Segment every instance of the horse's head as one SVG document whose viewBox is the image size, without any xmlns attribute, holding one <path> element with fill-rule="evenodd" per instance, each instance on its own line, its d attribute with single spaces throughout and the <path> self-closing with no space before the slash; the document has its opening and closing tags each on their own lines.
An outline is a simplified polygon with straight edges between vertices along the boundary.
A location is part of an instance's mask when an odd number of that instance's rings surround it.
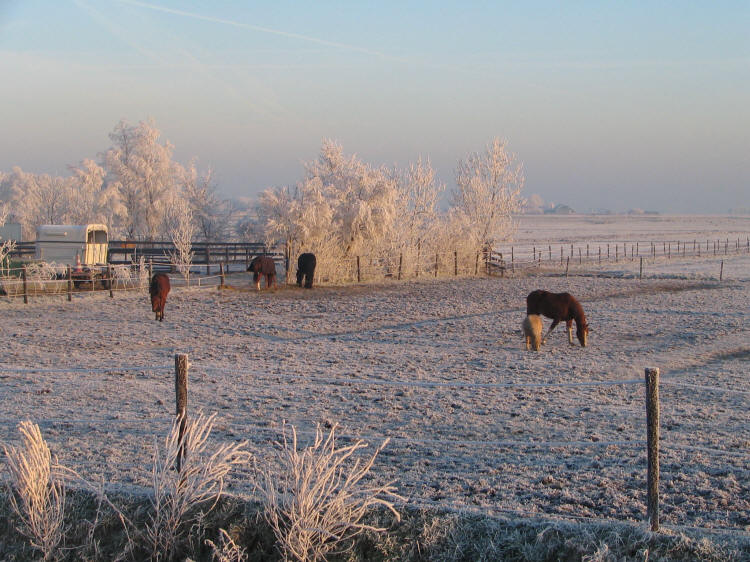
<svg viewBox="0 0 750 562">
<path fill-rule="evenodd" d="M 151 296 L 152 312 L 156 312 L 159 310 L 160 304 L 160 295 L 156 294 L 152 294 Z"/>
<path fill-rule="evenodd" d="M 302 269 L 298 268 L 296 275 L 296 277 L 297 285 L 301 287 L 302 286 L 302 282 L 304 275 Z"/>
<path fill-rule="evenodd" d="M 576 323 L 576 334 L 579 341 L 582 347 L 587 347 L 587 342 L 589 330 L 589 326 L 585 320 L 579 323 Z"/>
</svg>

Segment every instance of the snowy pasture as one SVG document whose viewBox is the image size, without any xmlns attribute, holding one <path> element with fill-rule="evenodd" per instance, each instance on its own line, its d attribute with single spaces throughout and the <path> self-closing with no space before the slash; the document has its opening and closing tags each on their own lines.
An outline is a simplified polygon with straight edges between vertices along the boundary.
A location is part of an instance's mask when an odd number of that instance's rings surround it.
<svg viewBox="0 0 750 562">
<path fill-rule="evenodd" d="M 372 470 L 377 478 L 394 481 L 400 493 L 416 504 L 499 512 L 643 522 L 646 518 L 646 480 L 644 367 L 661 368 L 661 512 L 663 525 L 750 530 L 750 392 L 746 383 L 750 353 L 750 255 L 735 254 L 718 258 L 656 260 L 639 281 L 635 262 L 536 276 L 459 278 L 306 289 L 287 287 L 271 292 L 253 292 L 246 274 L 229 277 L 230 290 L 177 288 L 169 296 L 163 323 L 154 322 L 146 292 L 75 296 L 72 304 L 57 296 L 0 302 L 3 347 L 0 368 L 1 441 L 15 442 L 17 422 L 28 418 L 38 423 L 60 462 L 116 489 L 138 491 L 149 485 L 153 440 L 167 433 L 174 410 L 174 353 L 190 354 L 189 410 L 218 411 L 214 440 L 249 440 L 254 454 L 265 458 L 287 422 L 306 439 L 317 425 L 340 424 L 340 435 L 363 438 L 374 445 L 391 438 Z M 583 305 L 592 328 L 588 347 L 568 346 L 564 325 L 557 328 L 540 352 L 526 351 L 520 327 L 525 313 L 525 296 L 535 288 L 574 293 Z M 750 229 L 747 219 L 714 225 L 714 217 L 650 222 L 639 230 L 626 218 L 608 217 L 609 226 L 586 239 L 655 239 L 653 229 L 688 228 L 696 238 L 745 237 Z M 569 242 L 567 227 L 582 241 L 590 217 L 560 217 L 558 242 Z M 252 494 L 248 470 L 232 475 L 231 492 Z M 543 243 L 556 239 L 551 217 L 538 217 L 538 223 Z M 531 219 L 523 218 L 517 240 L 532 241 Z M 718 282 L 719 259 L 725 262 L 724 281 Z"/>
</svg>

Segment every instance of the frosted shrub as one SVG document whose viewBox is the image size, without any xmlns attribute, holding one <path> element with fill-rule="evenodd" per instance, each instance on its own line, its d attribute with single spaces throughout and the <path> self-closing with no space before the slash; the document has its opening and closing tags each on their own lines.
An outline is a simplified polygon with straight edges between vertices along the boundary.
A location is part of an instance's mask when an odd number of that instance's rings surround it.
<svg viewBox="0 0 750 562">
<path fill-rule="evenodd" d="M 10 476 L 10 485 L 9 500 L 12 510 L 20 521 L 18 529 L 22 534 L 29 538 L 33 547 L 41 552 L 45 560 L 51 559 L 64 536 L 64 523 L 65 491 L 61 467 L 54 460 L 37 424 L 25 420 L 18 425 L 23 441 L 18 448 L 10 446 L 3 447 Z"/>
<path fill-rule="evenodd" d="M 45 291 L 46 286 L 51 285 L 53 289 L 63 290 L 63 285 L 56 286 L 49 282 L 57 278 L 58 273 L 67 269 L 63 266 L 59 266 L 55 263 L 37 262 L 27 264 L 26 268 L 27 282 L 29 290 L 41 291 Z"/>
<path fill-rule="evenodd" d="M 366 530 L 385 531 L 363 523 L 362 518 L 372 506 L 384 506 L 399 518 L 391 500 L 401 499 L 390 484 L 383 485 L 367 484 L 363 481 L 370 471 L 378 454 L 387 445 L 388 439 L 367 459 L 356 458 L 358 451 L 368 445 L 359 440 L 348 446 L 336 447 L 334 426 L 326 437 L 318 425 L 314 441 L 311 445 L 298 450 L 296 430 L 292 425 L 290 441 L 286 433 L 277 453 L 275 468 L 270 465 L 259 470 L 257 486 L 265 505 L 264 514 L 276 537 L 280 551 L 285 560 L 315 561 L 321 560 L 341 543 Z"/>
<path fill-rule="evenodd" d="M 208 448 L 208 438 L 213 427 L 216 413 L 207 417 L 200 413 L 195 418 L 186 419 L 183 440 L 179 439 L 180 418 L 176 418 L 165 440 L 163 450 L 156 443 L 152 472 L 152 484 L 153 488 L 152 511 L 145 533 L 153 560 L 170 560 L 185 526 L 195 515 L 196 508 L 203 504 L 216 501 L 222 492 L 225 477 L 235 465 L 248 463 L 251 454 L 245 450 L 247 442 L 222 445 L 212 452 Z M 174 469 L 181 454 L 181 468 L 179 472 Z"/>
</svg>

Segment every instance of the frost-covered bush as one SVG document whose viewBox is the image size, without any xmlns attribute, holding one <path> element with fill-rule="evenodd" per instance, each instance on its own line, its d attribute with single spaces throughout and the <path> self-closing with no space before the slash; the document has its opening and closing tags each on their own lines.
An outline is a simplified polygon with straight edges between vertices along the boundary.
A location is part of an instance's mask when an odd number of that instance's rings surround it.
<svg viewBox="0 0 750 562">
<path fill-rule="evenodd" d="M 352 156 L 345 155 L 341 146 L 330 140 L 324 140 L 319 158 L 307 164 L 304 179 L 293 189 L 286 187 L 270 189 L 261 194 L 257 207 L 258 217 L 269 245 L 282 243 L 292 259 L 303 252 L 314 252 L 318 259 L 317 275 L 324 282 L 350 281 L 356 277 L 356 257 L 366 261 L 368 275 L 395 275 L 400 260 L 405 277 L 435 272 L 435 261 L 443 272 L 452 271 L 458 258 L 461 273 L 474 273 L 476 257 L 483 249 L 509 237 L 515 228 L 512 215 L 520 209 L 523 172 L 515 157 L 507 151 L 505 143 L 495 139 L 482 154 L 471 155 L 459 164 L 456 189 L 449 212 L 439 213 L 438 203 L 445 186 L 438 182 L 429 161 L 420 160 L 406 171 L 371 166 Z"/>
<path fill-rule="evenodd" d="M 65 488 L 62 469 L 52 456 L 49 448 L 38 426 L 30 421 L 20 422 L 19 429 L 22 439 L 19 447 L 7 446 L 3 447 L 6 458 L 6 464 L 10 477 L 9 503 L 19 523 L 17 529 L 30 540 L 31 546 L 42 553 L 44 560 L 51 559 L 64 537 Z"/>
<path fill-rule="evenodd" d="M 299 448 L 295 428 L 291 426 L 291 437 L 286 434 L 277 451 L 276 464 L 259 468 L 257 486 L 263 502 L 265 518 L 273 530 L 281 553 L 285 560 L 316 561 L 326 559 L 326 554 L 339 547 L 341 543 L 367 530 L 376 532 L 386 530 L 363 522 L 364 515 L 374 507 L 385 507 L 400 519 L 392 501 L 400 498 L 390 484 L 378 484 L 366 481 L 377 455 L 387 444 L 387 440 L 367 459 L 358 458 L 358 451 L 368 445 L 358 439 L 348 446 L 338 446 L 335 437 L 335 425 L 326 436 L 318 426 L 313 444 Z"/>
</svg>

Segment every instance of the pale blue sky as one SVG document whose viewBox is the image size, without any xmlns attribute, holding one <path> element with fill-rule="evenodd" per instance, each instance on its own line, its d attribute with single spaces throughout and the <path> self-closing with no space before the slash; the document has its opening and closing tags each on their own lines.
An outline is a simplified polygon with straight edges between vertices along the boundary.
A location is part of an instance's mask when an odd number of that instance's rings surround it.
<svg viewBox="0 0 750 562">
<path fill-rule="evenodd" d="M 430 158 L 442 181 L 452 187 L 457 160 L 483 148 L 494 136 L 505 137 L 526 168 L 526 196 L 536 192 L 548 201 L 567 203 L 579 210 L 644 208 L 670 212 L 724 212 L 733 207 L 750 207 L 750 2 L 406 2 L 228 2 L 104 0 L 0 0 L 0 171 L 18 165 L 28 171 L 67 174 L 67 166 L 105 150 L 110 144 L 108 134 L 121 118 L 133 123 L 150 117 L 175 148 L 175 158 L 185 164 L 195 156 L 200 167 L 213 166 L 221 192 L 229 196 L 254 196 L 267 186 L 293 184 L 303 177 L 302 163 L 316 158 L 323 138 L 332 138 L 370 163 L 406 166 L 421 155 Z"/>
</svg>

